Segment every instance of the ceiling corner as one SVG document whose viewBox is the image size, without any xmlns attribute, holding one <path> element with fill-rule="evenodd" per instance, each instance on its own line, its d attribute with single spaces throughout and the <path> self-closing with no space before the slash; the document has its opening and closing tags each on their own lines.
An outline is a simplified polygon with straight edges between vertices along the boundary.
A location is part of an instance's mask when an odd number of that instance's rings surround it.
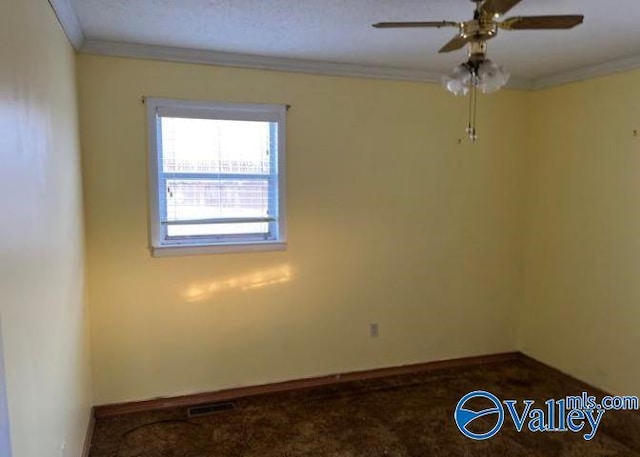
<svg viewBox="0 0 640 457">
<path fill-rule="evenodd" d="M 54 11 L 60 24 L 73 48 L 77 51 L 79 51 L 85 39 L 83 30 L 75 10 L 70 0 L 47 0 Z"/>
<path fill-rule="evenodd" d="M 526 91 L 530 91 L 533 89 L 535 81 L 527 78 L 512 77 L 510 79 L 505 87 L 508 89 L 522 90 Z"/>
<path fill-rule="evenodd" d="M 533 84 L 533 90 L 539 90 L 600 77 L 622 72 L 632 71 L 640 69 L 640 55 L 636 55 L 615 60 L 611 60 L 606 62 L 582 67 L 572 70 L 559 73 L 536 79 Z"/>
</svg>

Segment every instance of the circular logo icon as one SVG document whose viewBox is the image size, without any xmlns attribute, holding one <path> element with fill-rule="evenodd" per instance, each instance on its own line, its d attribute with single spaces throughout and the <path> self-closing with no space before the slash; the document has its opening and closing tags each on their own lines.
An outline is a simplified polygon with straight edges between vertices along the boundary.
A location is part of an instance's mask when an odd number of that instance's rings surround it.
<svg viewBox="0 0 640 457">
<path fill-rule="evenodd" d="M 461 433 L 470 438 L 476 440 L 484 440 L 493 437 L 502 427 L 504 420 L 504 410 L 500 401 L 495 395 L 485 391 L 474 391 L 467 394 L 461 398 L 456 407 L 454 414 L 454 418 L 457 426 Z M 473 421 L 481 417 L 489 416 L 490 415 L 496 415 L 496 423 L 490 430 L 485 433 L 476 433 L 469 430 L 468 427 Z M 465 405 L 470 399 L 481 398 L 489 400 L 495 406 L 480 411 L 476 411 L 465 408 Z"/>
</svg>

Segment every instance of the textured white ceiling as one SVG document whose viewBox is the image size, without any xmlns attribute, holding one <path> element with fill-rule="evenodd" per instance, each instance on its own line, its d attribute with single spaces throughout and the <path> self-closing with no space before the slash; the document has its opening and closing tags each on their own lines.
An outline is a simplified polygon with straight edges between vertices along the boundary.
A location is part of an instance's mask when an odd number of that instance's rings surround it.
<svg viewBox="0 0 640 457">
<path fill-rule="evenodd" d="M 471 18 L 474 4 L 468 0 L 72 0 L 87 39 L 149 44 L 268 56 L 445 72 L 465 58 L 465 50 L 446 55 L 437 54 L 438 49 L 454 35 L 456 29 L 378 30 L 371 28 L 371 23 L 383 21 L 424 20 L 466 20 Z M 507 15 L 585 14 L 585 24 L 569 31 L 502 31 L 489 45 L 489 56 L 507 67 L 514 76 L 525 79 L 534 79 L 591 65 L 640 54 L 640 0 L 524 0 Z"/>
</svg>

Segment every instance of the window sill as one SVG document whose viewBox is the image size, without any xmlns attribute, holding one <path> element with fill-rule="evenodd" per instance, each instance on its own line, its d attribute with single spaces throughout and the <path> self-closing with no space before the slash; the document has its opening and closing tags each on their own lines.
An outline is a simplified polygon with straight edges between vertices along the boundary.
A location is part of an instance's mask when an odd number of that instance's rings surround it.
<svg viewBox="0 0 640 457">
<path fill-rule="evenodd" d="M 152 257 L 189 256 L 194 255 L 217 254 L 242 253 L 253 252 L 278 251 L 285 251 L 287 247 L 287 242 L 261 242 L 259 243 L 240 243 L 221 245 L 187 245 L 165 246 L 160 247 L 154 246 L 150 248 Z"/>
</svg>

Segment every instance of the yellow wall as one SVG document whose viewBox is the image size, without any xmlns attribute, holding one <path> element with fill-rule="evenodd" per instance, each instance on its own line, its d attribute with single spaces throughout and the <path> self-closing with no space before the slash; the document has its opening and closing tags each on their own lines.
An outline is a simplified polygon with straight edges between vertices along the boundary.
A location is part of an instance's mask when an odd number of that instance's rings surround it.
<svg viewBox="0 0 640 457">
<path fill-rule="evenodd" d="M 640 280 L 640 136 L 634 138 L 633 129 L 640 129 L 640 72 L 631 72 L 534 93 L 531 153 L 527 161 L 528 172 L 526 249 L 525 300 L 521 321 L 520 346 L 524 351 L 601 388 L 621 394 L 640 394 Z"/>
<path fill-rule="evenodd" d="M 638 394 L 640 331 L 639 299 L 640 201 L 640 137 L 632 135 L 640 115 L 640 71 L 527 94 L 510 90 L 481 100 L 480 142 L 472 146 L 462 139 L 467 101 L 452 98 L 436 85 L 292 74 L 89 56 L 80 56 L 78 65 L 85 185 L 95 396 L 97 404 L 181 394 L 338 372 L 519 349 L 602 388 L 622 394 Z M 37 0 L 10 0 L 0 3 L 0 16 L 12 18 L 0 31 L 0 194 L 0 251 L 0 320 L 13 448 L 15 457 L 79 456 L 91 402 L 87 311 L 84 302 L 84 261 L 73 53 L 48 6 Z M 143 95 L 203 100 L 290 103 L 288 165 L 289 249 L 285 252 L 217 255 L 152 259 L 147 250 L 146 151 Z M 259 275 L 277 284 L 248 289 Z M 380 338 L 368 338 L 368 323 L 380 324 Z"/>
<path fill-rule="evenodd" d="M 527 131 L 529 94 L 510 90 L 481 100 L 480 143 L 470 146 L 464 138 L 466 99 L 455 99 L 437 85 L 294 74 L 81 55 L 78 62 L 86 209 L 95 393 L 98 404 L 196 392 L 324 374 L 503 351 L 515 350 L 514 312 L 522 299 L 521 186 Z M 202 100 L 281 103 L 294 105 L 288 116 L 287 191 L 289 246 L 286 252 L 151 258 L 147 249 L 146 124 L 142 95 Z M 287 281 L 272 286 L 241 290 L 257 274 Z M 379 339 L 368 337 L 369 322 L 380 324 Z M 196 295 L 214 285 L 216 292 Z"/>
<path fill-rule="evenodd" d="M 82 214 L 74 55 L 47 2 L 40 0 L 3 0 L 0 4 L 0 15 L 3 19 L 0 35 L 0 314 L 2 329 L 9 412 L 14 457 L 75 457 L 80 455 L 89 414 L 91 374 L 88 359 L 87 313 L 85 307 Z"/>
</svg>

